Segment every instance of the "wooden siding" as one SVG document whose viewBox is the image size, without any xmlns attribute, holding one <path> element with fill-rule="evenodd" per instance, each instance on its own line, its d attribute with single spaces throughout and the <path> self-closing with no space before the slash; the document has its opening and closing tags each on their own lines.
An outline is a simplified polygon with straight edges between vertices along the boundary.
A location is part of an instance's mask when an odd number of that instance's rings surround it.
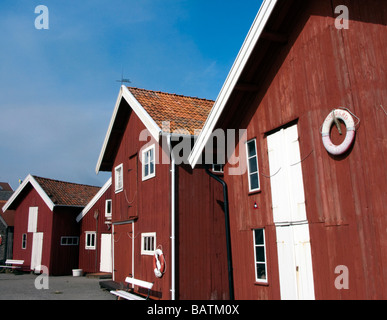
<svg viewBox="0 0 387 320">
<path fill-rule="evenodd" d="M 54 210 L 53 217 L 51 255 L 51 265 L 50 274 L 55 275 L 68 275 L 72 274 L 72 269 L 78 269 L 79 257 L 79 245 L 61 245 L 61 237 L 65 236 L 68 237 L 79 237 L 80 228 L 78 223 L 76 222 L 76 218 L 83 208 L 59 207 L 55 207 Z"/>
<path fill-rule="evenodd" d="M 112 222 L 105 218 L 105 210 L 106 200 L 111 199 L 111 193 L 112 185 L 104 193 L 82 219 L 80 222 L 80 228 L 79 255 L 79 268 L 87 273 L 100 272 L 101 240 L 101 234 L 107 234 L 111 233 L 111 224 L 107 224 L 106 222 Z M 86 232 L 91 231 L 97 232 L 98 227 L 98 232 L 96 235 L 96 249 L 86 249 Z M 94 217 L 94 213 L 98 211 L 98 221 Z"/>
<path fill-rule="evenodd" d="M 51 242 L 52 213 L 40 196 L 31 186 L 25 188 L 25 195 L 23 201 L 21 201 L 15 210 L 14 242 L 13 255 L 13 259 L 20 260 L 24 260 L 23 269 L 28 271 L 30 268 L 32 247 L 33 233 L 28 232 L 28 223 L 29 207 L 38 207 L 38 219 L 37 232 L 44 232 L 42 259 L 42 265 L 44 265 L 51 269 L 51 262 L 50 258 Z M 27 244 L 26 249 L 22 249 L 22 235 L 27 233 Z"/>
<path fill-rule="evenodd" d="M 383 204 L 387 194 L 387 167 L 386 163 L 387 143 L 384 129 L 387 123 L 387 118 L 380 105 L 386 109 L 387 87 L 387 49 L 386 6 L 385 1 L 300 1 L 299 10 L 277 25 L 279 31 L 291 30 L 288 44 L 284 46 L 271 45 L 272 50 L 262 57 L 262 51 L 256 49 L 247 69 L 241 78 L 242 82 L 255 82 L 261 88 L 257 93 L 234 92 L 228 106 L 230 112 L 223 116 L 223 127 L 248 128 L 247 138 L 238 142 L 243 145 L 246 139 L 257 138 L 261 192 L 249 194 L 247 174 L 236 176 L 226 175 L 230 165 L 225 165 L 226 180 L 230 187 L 230 206 L 234 269 L 237 299 L 279 299 L 278 260 L 275 243 L 276 239 L 271 205 L 270 180 L 266 135 L 271 131 L 297 122 L 299 134 L 307 214 L 310 228 L 316 299 L 386 299 L 387 259 L 386 211 Z M 361 119 L 354 145 L 348 153 L 339 157 L 330 156 L 324 148 L 321 140 L 320 127 L 331 110 L 340 107 L 348 108 Z M 254 283 L 252 228 L 266 228 L 268 259 L 268 284 L 263 285 Z M 347 5 L 350 11 L 350 30 L 335 29 L 334 7 L 341 4 Z M 349 290 L 337 290 L 333 284 L 336 278 L 335 267 L 345 265 L 349 270 Z M 333 138 L 338 144 L 343 140 L 333 128 Z M 235 154 L 241 156 L 240 161 L 246 162 L 244 151 L 239 155 L 238 144 Z M 268 42 L 260 42 L 258 48 L 269 48 Z M 234 113 L 242 106 L 245 113 Z M 253 209 L 256 201 L 259 209 Z"/>
<path fill-rule="evenodd" d="M 209 176 L 202 167 L 192 170 L 190 166 L 180 165 L 178 169 L 178 205 L 178 263 L 179 267 L 178 276 L 178 287 L 179 298 L 183 300 L 224 300 L 229 299 L 229 289 L 227 267 L 227 252 L 225 230 L 225 219 L 223 207 L 223 189 L 221 184 Z"/>
<path fill-rule="evenodd" d="M 161 145 L 149 137 L 147 141 L 139 141 L 140 133 L 146 128 L 136 115 L 132 112 L 126 125 L 116 154 L 112 172 L 112 208 L 113 212 L 112 221 L 114 225 L 114 261 L 115 281 L 123 283 L 125 278 L 131 274 L 137 279 L 154 282 L 152 297 L 160 299 L 170 299 L 170 273 L 165 274 L 161 279 L 156 278 L 153 271 L 153 256 L 141 255 L 141 233 L 156 232 L 157 246 L 162 246 L 168 264 L 170 260 L 170 198 L 169 193 L 170 187 L 170 176 L 169 165 L 156 164 L 156 177 L 142 182 L 141 149 L 154 143 L 156 147 L 156 157 L 162 150 Z M 115 193 L 114 188 L 115 183 L 114 168 L 123 163 L 123 188 L 121 192 Z M 131 220 L 134 224 L 135 233 L 133 236 L 131 224 L 123 225 L 117 225 Z M 134 241 L 134 275 L 132 271 L 132 241 Z"/>
<path fill-rule="evenodd" d="M 162 137 L 159 143 L 150 137 L 145 141 L 139 141 L 140 134 L 145 128 L 137 116 L 131 112 L 122 135 L 112 168 L 112 187 L 113 211 L 114 281 L 124 282 L 125 277 L 131 275 L 138 279 L 154 283 L 151 296 L 156 299 L 167 300 L 171 298 L 171 204 L 171 179 L 170 164 L 162 163 L 162 159 L 169 159 L 163 147 L 167 147 L 166 137 Z M 227 269 L 224 215 L 219 203 L 223 199 L 221 186 L 211 180 L 203 169 L 192 171 L 185 167 L 177 167 L 176 212 L 176 299 L 225 299 L 228 295 Z M 154 277 L 153 256 L 141 254 L 141 233 L 156 233 L 156 247 L 162 248 L 166 262 L 166 272 L 161 279 Z M 156 177 L 142 181 L 141 150 L 155 144 L 156 160 Z M 114 168 L 123 163 L 123 191 L 115 193 L 114 188 L 115 183 Z M 200 258 L 201 264 L 197 263 Z"/>
</svg>

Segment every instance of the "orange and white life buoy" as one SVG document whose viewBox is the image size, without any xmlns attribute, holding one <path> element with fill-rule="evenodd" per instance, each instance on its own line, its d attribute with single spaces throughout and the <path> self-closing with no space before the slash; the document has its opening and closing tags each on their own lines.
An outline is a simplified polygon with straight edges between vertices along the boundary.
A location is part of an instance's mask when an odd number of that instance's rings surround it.
<svg viewBox="0 0 387 320">
<path fill-rule="evenodd" d="M 165 268 L 165 261 L 163 253 L 161 249 L 156 249 L 154 256 L 153 265 L 155 276 L 158 278 L 162 278 L 163 274 L 164 276 Z"/>
<path fill-rule="evenodd" d="M 322 139 L 324 146 L 329 153 L 333 155 L 341 155 L 348 151 L 352 144 L 354 140 L 356 131 L 354 119 L 350 113 L 344 110 L 340 109 L 336 109 L 331 112 L 324 121 L 322 129 Z M 330 137 L 330 131 L 332 126 L 335 121 L 335 118 L 342 120 L 345 124 L 347 129 L 347 133 L 344 142 L 338 146 L 333 144 Z"/>
</svg>

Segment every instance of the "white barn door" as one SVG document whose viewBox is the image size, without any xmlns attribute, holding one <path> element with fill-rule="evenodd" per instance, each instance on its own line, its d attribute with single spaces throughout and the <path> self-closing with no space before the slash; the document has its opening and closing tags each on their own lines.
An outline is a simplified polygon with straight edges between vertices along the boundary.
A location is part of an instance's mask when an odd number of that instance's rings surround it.
<svg viewBox="0 0 387 320">
<path fill-rule="evenodd" d="M 309 229 L 306 212 L 303 180 L 299 146 L 297 125 L 295 125 L 276 132 L 267 137 L 269 159 L 272 200 L 273 216 L 276 228 L 281 299 L 286 300 L 294 300 L 299 299 L 312 300 L 315 298 L 314 291 L 314 286 Z"/>
<path fill-rule="evenodd" d="M 41 232 L 34 232 L 33 235 L 32 251 L 31 256 L 31 264 L 30 269 L 38 274 L 41 270 L 42 250 L 43 248 L 43 233 Z"/>
<path fill-rule="evenodd" d="M 112 242 L 111 234 L 101 234 L 101 242 L 100 263 L 100 271 L 103 272 L 107 272 L 111 273 L 112 271 L 112 247 L 111 240 Z"/>
</svg>

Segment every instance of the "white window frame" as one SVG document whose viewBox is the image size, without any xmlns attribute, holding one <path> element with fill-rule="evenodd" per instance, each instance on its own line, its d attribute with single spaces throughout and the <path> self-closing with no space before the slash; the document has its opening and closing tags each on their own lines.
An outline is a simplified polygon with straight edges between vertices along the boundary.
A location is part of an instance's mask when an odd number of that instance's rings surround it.
<svg viewBox="0 0 387 320">
<path fill-rule="evenodd" d="M 147 148 L 142 151 L 142 181 L 144 181 L 155 177 L 156 175 L 156 164 L 155 157 L 156 159 L 155 150 L 155 146 L 153 143 L 153 145 Z M 153 163 L 153 171 L 152 173 L 148 172 L 147 176 L 145 173 L 145 169 L 147 165 L 150 170 L 150 164 Z M 150 159 L 150 157 L 147 158 L 146 155 L 153 150 L 153 159 Z M 146 161 L 146 159 L 149 159 L 149 162 Z"/>
<path fill-rule="evenodd" d="M 156 248 L 156 233 L 154 232 L 150 233 L 142 233 L 141 236 L 141 255 L 154 255 Z M 152 245 L 153 243 L 153 247 Z"/>
<path fill-rule="evenodd" d="M 257 283 L 266 283 L 268 282 L 267 265 L 266 244 L 265 233 L 265 229 L 263 228 L 253 229 L 253 237 L 254 257 L 254 258 L 255 279 Z M 258 264 L 266 266 L 265 267 L 265 279 L 258 278 L 257 269 Z M 264 261 L 259 261 L 257 260 L 256 249 L 258 247 L 264 248 Z M 263 244 L 256 244 L 256 231 L 260 231 L 260 229 L 263 233 Z"/>
<path fill-rule="evenodd" d="M 105 202 L 105 218 L 110 220 L 111 218 L 112 220 L 112 199 L 107 199 Z M 108 210 L 109 208 L 110 210 L 110 211 Z"/>
<path fill-rule="evenodd" d="M 212 172 L 215 173 L 224 173 L 224 165 L 220 164 L 212 164 Z M 217 169 L 220 168 L 219 170 Z"/>
<path fill-rule="evenodd" d="M 61 245 L 64 246 L 75 246 L 79 245 L 79 237 L 75 236 L 62 236 L 61 239 Z"/>
<path fill-rule="evenodd" d="M 88 250 L 95 250 L 96 248 L 96 239 L 97 241 L 96 232 L 94 231 L 86 231 L 85 234 L 85 249 Z"/>
<path fill-rule="evenodd" d="M 22 247 L 20 247 L 24 250 L 27 249 L 27 233 L 23 233 L 22 236 Z"/>
<path fill-rule="evenodd" d="M 261 190 L 261 187 L 259 173 L 259 169 L 258 152 L 257 147 L 256 138 L 247 141 L 246 146 L 246 154 L 248 173 L 248 178 L 249 188 L 249 192 L 256 192 Z M 251 175 L 253 175 L 256 174 L 258 179 L 258 188 L 252 189 L 251 182 Z M 255 156 L 253 156 L 249 157 L 249 154 L 248 145 L 253 142 L 254 142 L 255 152 Z M 251 172 L 250 163 L 250 159 L 252 159 L 255 158 L 256 160 L 257 167 L 257 171 Z"/>
<path fill-rule="evenodd" d="M 123 191 L 123 164 L 121 164 L 116 167 L 115 168 L 114 170 L 115 192 L 116 193 Z"/>
</svg>

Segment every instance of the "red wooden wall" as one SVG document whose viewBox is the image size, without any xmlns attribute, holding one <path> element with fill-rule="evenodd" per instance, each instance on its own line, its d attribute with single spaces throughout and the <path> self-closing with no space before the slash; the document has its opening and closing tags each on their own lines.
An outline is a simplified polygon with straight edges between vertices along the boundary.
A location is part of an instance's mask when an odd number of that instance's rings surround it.
<svg viewBox="0 0 387 320">
<path fill-rule="evenodd" d="M 243 75 L 240 81 L 258 83 L 260 89 L 256 94 L 246 93 L 235 94 L 232 99 L 234 110 L 243 108 L 244 112 L 239 112 L 239 125 L 233 118 L 237 111 L 228 113 L 224 123 L 248 130 L 247 139 L 257 138 L 258 157 L 262 192 L 249 195 L 247 175 L 224 177 L 230 186 L 230 206 L 236 299 L 280 299 L 275 230 L 272 219 L 271 197 L 268 160 L 266 133 L 295 121 L 298 125 L 307 212 L 310 228 L 316 299 L 387 299 L 387 225 L 386 210 L 383 203 L 387 197 L 387 144 L 385 130 L 387 117 L 380 104 L 386 109 L 387 87 L 387 30 L 386 26 L 387 8 L 385 1 L 302 1 L 298 12 L 283 22 L 289 33 L 289 42 L 278 49 L 278 45 L 264 56 L 256 49 L 247 69 L 251 71 Z M 359 117 L 361 121 L 353 148 L 346 155 L 339 157 L 330 156 L 324 148 L 321 140 L 320 127 L 331 110 L 339 107 L 346 107 Z M 269 280 L 267 286 L 254 283 L 252 228 L 266 228 Z M 339 30 L 335 28 L 334 7 L 342 4 L 347 5 L 350 11 L 350 30 Z M 337 265 L 346 265 L 349 270 L 349 290 L 337 290 L 334 285 Z M 339 143 L 341 139 L 333 128 L 334 140 Z M 268 47 L 267 43 L 260 42 L 261 48 Z M 255 202 L 259 205 L 258 211 L 253 208 Z M 242 151 L 241 161 L 246 161 Z"/>
<path fill-rule="evenodd" d="M 121 282 L 131 274 L 137 279 L 153 282 L 152 296 L 157 299 L 167 300 L 171 298 L 171 204 L 171 176 L 169 164 L 162 164 L 162 157 L 169 159 L 162 147 L 168 147 L 164 136 L 158 143 L 149 137 L 147 141 L 139 141 L 140 133 L 146 128 L 133 112 L 127 122 L 114 162 L 112 174 L 113 223 L 114 227 L 113 237 L 115 281 Z M 203 169 L 191 170 L 186 166 L 177 168 L 176 191 L 176 294 L 176 299 L 224 299 L 228 297 L 227 269 L 224 215 L 222 207 L 217 201 L 223 201 L 222 188 L 207 175 Z M 156 246 L 162 248 L 166 262 L 166 272 L 161 279 L 155 277 L 153 267 L 153 256 L 141 255 L 141 233 L 156 232 Z M 154 178 L 142 182 L 141 151 L 142 146 L 150 146 L 153 142 L 156 146 L 156 159 L 160 160 L 156 167 L 156 174 Z M 123 163 L 124 181 L 124 190 L 118 193 L 114 193 L 114 168 Z M 134 252 L 134 273 L 133 275 L 132 254 Z"/>
<path fill-rule="evenodd" d="M 51 271 L 51 261 L 50 256 L 52 239 L 51 238 L 51 231 L 53 220 L 53 216 L 51 211 L 39 195 L 31 185 L 25 187 L 25 191 L 23 191 L 24 199 L 20 202 L 15 210 L 14 232 L 13 255 L 13 259 L 20 260 L 24 260 L 23 269 L 30 270 L 33 237 L 33 233 L 27 233 L 28 225 L 29 207 L 38 207 L 38 219 L 37 232 L 44 232 L 43 240 L 42 265 L 47 266 Z M 22 236 L 25 232 L 27 235 L 27 244 L 26 249 L 22 249 Z"/>
<path fill-rule="evenodd" d="M 115 281 L 124 282 L 125 278 L 131 274 L 138 279 L 151 282 L 155 282 L 152 293 L 155 298 L 170 299 L 170 272 L 166 273 L 162 279 L 156 278 L 153 271 L 153 256 L 141 255 L 141 233 L 156 232 L 157 246 L 161 245 L 168 264 L 170 260 L 170 198 L 169 194 L 170 178 L 169 165 L 156 165 L 156 177 L 142 182 L 142 169 L 140 160 L 142 147 L 150 142 L 150 137 L 145 141 L 139 141 L 140 134 L 145 128 L 137 116 L 132 112 L 123 131 L 122 139 L 116 155 L 112 171 L 112 203 L 114 231 L 113 237 Z M 122 192 L 114 193 L 114 168 L 123 163 L 124 181 L 124 187 Z M 132 271 L 132 241 L 134 241 L 134 275 Z M 151 144 L 156 143 L 156 154 L 161 148 L 158 143 L 152 140 Z M 134 224 L 135 234 L 132 234 L 132 221 Z"/>
<path fill-rule="evenodd" d="M 82 219 L 79 224 L 80 224 L 79 258 L 79 268 L 83 270 L 84 272 L 89 273 L 99 272 L 100 270 L 101 239 L 101 234 L 106 234 L 111 233 L 111 224 L 104 223 L 107 221 L 105 217 L 105 208 L 106 200 L 111 198 L 111 187 L 109 187 Z M 98 232 L 96 235 L 96 249 L 92 250 L 85 249 L 86 243 L 86 231 L 97 231 L 97 221 L 98 223 Z M 97 210 L 98 214 L 98 221 L 94 218 L 94 214 Z"/>
</svg>

